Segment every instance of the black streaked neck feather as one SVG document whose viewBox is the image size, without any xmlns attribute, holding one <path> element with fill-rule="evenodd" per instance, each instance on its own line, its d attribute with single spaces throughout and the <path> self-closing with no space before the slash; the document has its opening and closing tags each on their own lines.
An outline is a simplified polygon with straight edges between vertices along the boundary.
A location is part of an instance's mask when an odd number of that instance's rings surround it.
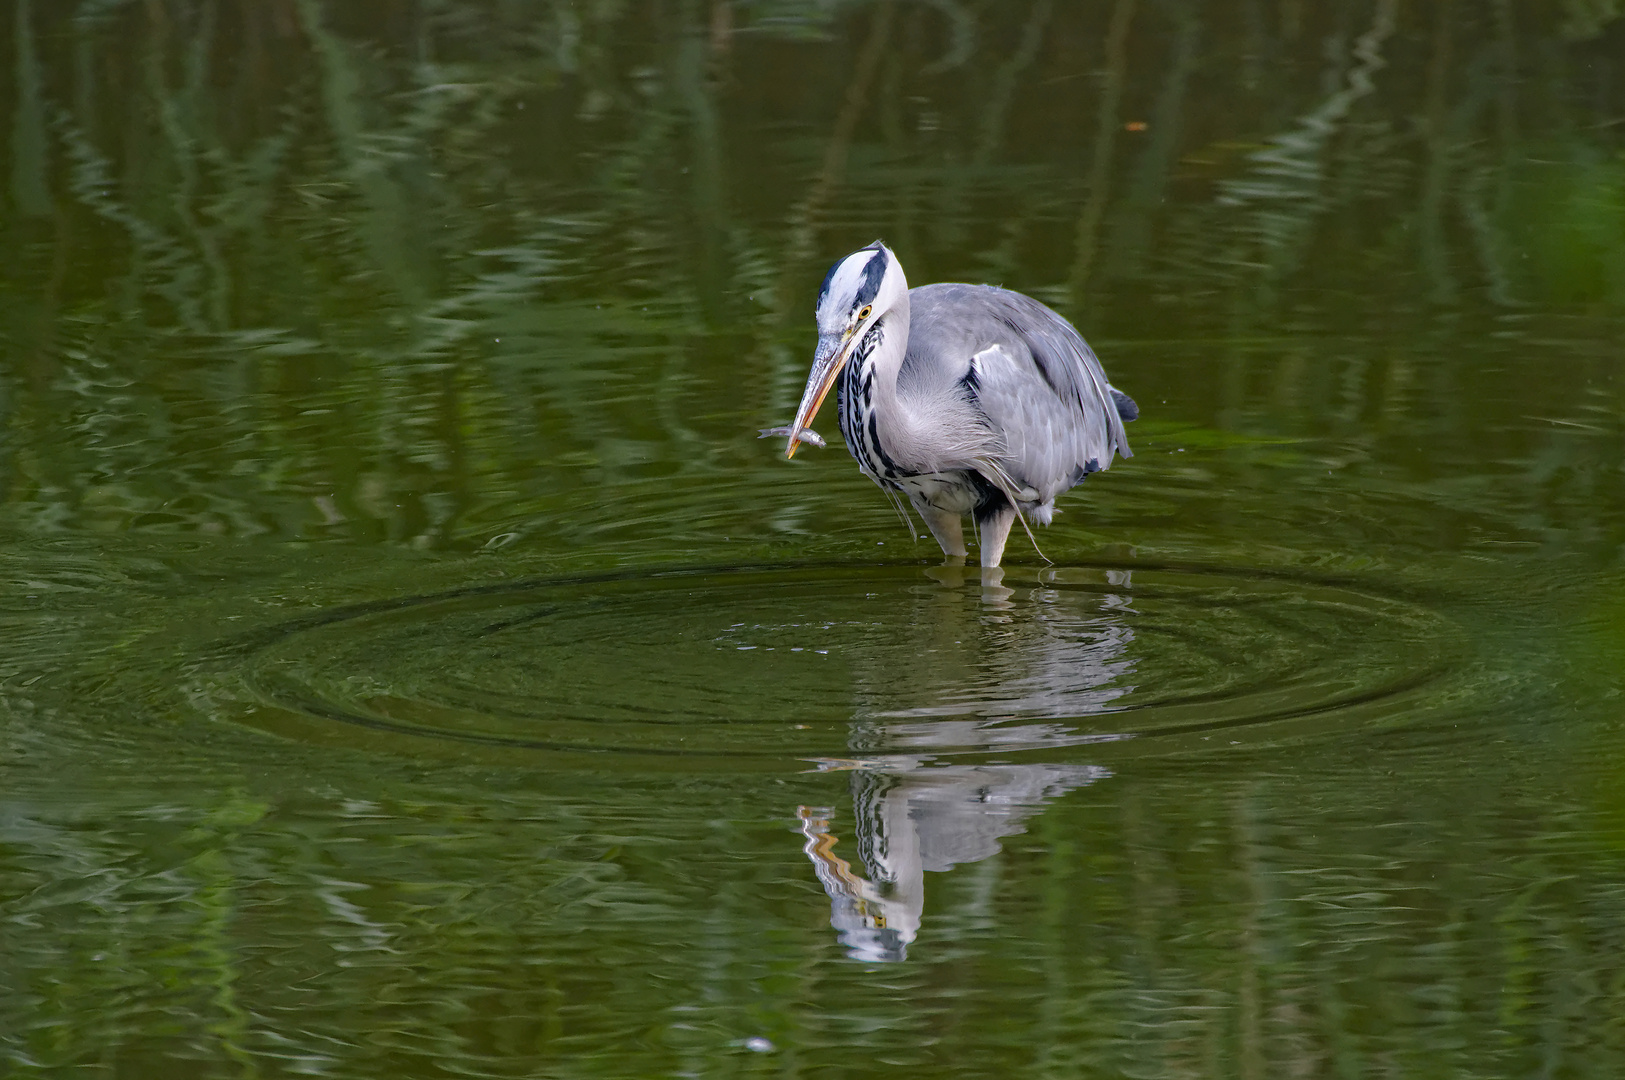
<svg viewBox="0 0 1625 1080">
<path fill-rule="evenodd" d="M 842 433 L 861 467 L 872 476 L 891 478 L 910 470 L 911 460 L 907 450 L 908 417 L 903 416 L 897 394 L 897 382 L 907 345 L 909 314 L 906 295 L 871 326 L 854 350 L 842 379 L 840 417 Z"/>
</svg>

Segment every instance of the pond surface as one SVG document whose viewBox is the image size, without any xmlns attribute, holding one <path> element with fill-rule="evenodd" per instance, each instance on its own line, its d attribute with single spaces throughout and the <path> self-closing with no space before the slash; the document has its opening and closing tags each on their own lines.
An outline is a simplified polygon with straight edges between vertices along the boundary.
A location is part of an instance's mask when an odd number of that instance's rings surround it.
<svg viewBox="0 0 1625 1080">
<path fill-rule="evenodd" d="M 1599 2 L 801 2 L 17 0 L 6 23 L 0 293 L 0 1073 L 38 1077 L 1115 1076 L 1620 1076 L 1625 1056 L 1625 13 Z M 829 263 L 881 236 L 917 283 L 968 279 L 1028 291 L 1074 320 L 1141 411 L 1126 458 L 1065 496 L 1039 556 L 1018 529 L 1000 575 L 946 566 L 833 442 L 788 461 L 756 429 L 789 422 L 813 351 L 812 300 Z"/>
</svg>

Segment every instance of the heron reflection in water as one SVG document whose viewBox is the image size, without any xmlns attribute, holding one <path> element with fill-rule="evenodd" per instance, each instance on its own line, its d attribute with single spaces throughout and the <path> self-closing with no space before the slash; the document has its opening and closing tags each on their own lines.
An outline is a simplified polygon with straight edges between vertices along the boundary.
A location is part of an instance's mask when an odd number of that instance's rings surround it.
<svg viewBox="0 0 1625 1080">
<path fill-rule="evenodd" d="M 998 567 L 1013 523 L 1050 523 L 1056 496 L 1110 465 L 1115 455 L 1131 456 L 1123 425 L 1139 416 L 1134 401 L 1110 385 L 1094 353 L 1068 321 L 1036 300 L 1019 293 L 985 285 L 935 284 L 910 289 L 896 255 L 878 241 L 834 263 L 825 278 L 816 303 L 818 349 L 793 423 L 761 433 L 787 437 L 786 456 L 793 456 L 800 442 L 824 443 L 809 427 L 830 389 L 839 383 L 839 424 L 848 447 L 863 472 L 879 485 L 906 518 L 902 497 L 918 512 L 950 561 L 967 556 L 961 518 L 969 514 L 978 532 L 981 566 Z"/>
<path fill-rule="evenodd" d="M 870 962 L 904 960 L 921 927 L 927 872 L 942 872 L 996 855 L 1002 838 L 1021 833 L 1044 803 L 1110 774 L 1100 766 L 1070 762 L 973 764 L 951 763 L 968 752 L 1032 755 L 1121 738 L 1088 725 L 1083 718 L 1111 712 L 1133 690 L 1128 572 L 1109 572 L 1106 591 L 1034 588 L 1011 605 L 1008 588 L 987 589 L 972 607 L 963 589 L 944 589 L 906 622 L 918 629 L 895 649 L 932 657 L 931 665 L 897 665 L 887 648 L 860 662 L 856 670 L 858 711 L 849 731 L 850 758 L 820 762 L 820 769 L 851 772 L 852 846 L 866 874 L 839 853 L 839 814 L 834 808 L 803 806 L 797 810 L 806 853 L 831 902 L 831 923 L 850 958 Z"/>
</svg>

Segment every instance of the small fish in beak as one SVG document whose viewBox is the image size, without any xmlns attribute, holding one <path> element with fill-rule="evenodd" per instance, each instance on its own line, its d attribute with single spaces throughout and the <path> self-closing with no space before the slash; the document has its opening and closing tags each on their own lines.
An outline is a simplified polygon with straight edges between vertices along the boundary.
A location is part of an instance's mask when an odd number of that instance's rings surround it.
<svg viewBox="0 0 1625 1080">
<path fill-rule="evenodd" d="M 819 434 L 809 428 L 801 428 L 799 432 L 793 434 L 796 441 L 806 443 L 820 449 L 826 448 L 826 442 Z M 790 426 L 781 426 L 760 430 L 758 438 L 791 437 L 793 433 Z"/>
<path fill-rule="evenodd" d="M 774 429 L 787 436 L 786 458 L 793 457 L 799 443 L 804 441 L 819 447 L 824 445 L 822 438 L 806 438 L 811 433 L 806 426 L 816 415 L 824 399 L 835 384 L 840 373 L 850 356 L 856 339 L 852 328 L 843 334 L 821 335 L 815 357 L 803 395 L 792 424 L 786 428 Z"/>
</svg>

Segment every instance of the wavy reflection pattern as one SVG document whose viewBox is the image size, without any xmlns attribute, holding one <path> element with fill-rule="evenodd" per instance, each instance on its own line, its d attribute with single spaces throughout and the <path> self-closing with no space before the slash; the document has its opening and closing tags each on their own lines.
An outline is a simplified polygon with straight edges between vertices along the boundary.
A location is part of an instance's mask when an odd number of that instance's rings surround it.
<svg viewBox="0 0 1625 1080">
<path fill-rule="evenodd" d="M 916 695 L 920 704 L 861 715 L 851 725 L 854 760 L 821 760 L 820 769 L 850 771 L 856 847 L 867 877 L 838 855 L 833 808 L 801 806 L 797 814 L 805 851 L 831 902 L 831 923 L 851 959 L 867 962 L 902 961 L 920 930 L 925 900 L 925 874 L 983 860 L 1000 852 L 1000 839 L 1019 833 L 1044 803 L 1111 773 L 1101 766 L 1063 763 L 933 764 L 933 748 L 961 753 L 970 746 L 989 751 L 1071 746 L 1121 737 L 1080 731 L 1064 722 L 1010 724 L 1020 717 L 1099 714 L 1134 689 L 1123 681 L 1135 664 L 1125 651 L 1135 636 L 1123 617 L 1132 610 L 1127 593 L 1105 592 L 1094 612 L 1053 604 L 1054 595 L 1037 589 L 1030 610 L 1013 610 L 1011 591 L 993 583 L 984 588 L 982 611 L 955 641 L 977 657 L 953 656 L 949 662 L 912 665 L 904 672 L 858 669 L 859 699 Z M 1129 571 L 1109 573 L 1112 585 L 1131 586 Z"/>
<path fill-rule="evenodd" d="M 1147 753 L 1342 729 L 1406 716 L 1460 661 L 1457 629 L 1425 603 L 1347 579 L 1194 567 L 1050 567 L 1007 588 L 1003 573 L 968 582 L 963 568 L 901 566 L 789 567 L 603 576 L 484 585 L 318 612 L 220 644 L 196 669 L 198 700 L 214 701 L 217 715 L 295 738 L 404 754 L 444 753 L 510 764 L 537 754 L 561 762 L 639 761 L 708 769 L 779 770 L 800 761 L 851 774 L 852 823 L 844 827 L 832 807 L 803 806 L 797 820 L 842 943 L 859 960 L 903 959 L 922 926 L 925 873 L 988 859 L 1048 801 L 1106 775 L 1144 741 Z M 836 854 L 843 827 L 857 856 Z"/>
</svg>

